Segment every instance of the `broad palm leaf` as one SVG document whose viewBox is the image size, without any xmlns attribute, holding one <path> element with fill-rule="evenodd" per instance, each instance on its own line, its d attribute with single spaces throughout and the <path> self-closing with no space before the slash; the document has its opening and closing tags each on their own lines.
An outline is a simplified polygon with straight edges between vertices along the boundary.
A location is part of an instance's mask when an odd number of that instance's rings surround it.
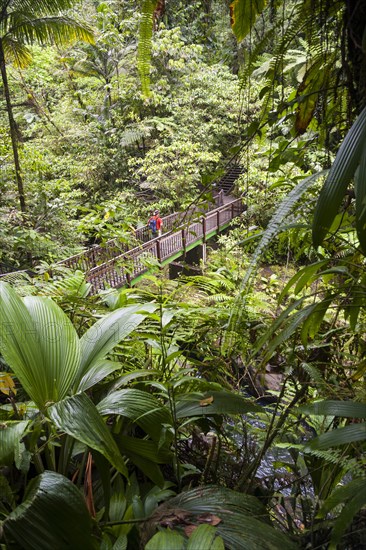
<svg viewBox="0 0 366 550">
<path fill-rule="evenodd" d="M 63 311 L 49 298 L 39 296 L 20 298 L 8 283 L 0 282 L 0 316 L 2 320 L 0 335 L 0 351 L 28 394 L 41 410 L 45 410 L 50 404 L 61 401 L 68 395 L 79 392 L 91 386 L 91 380 L 99 381 L 114 369 L 116 365 L 104 357 L 119 343 L 129 335 L 146 317 L 146 310 L 152 310 L 155 306 L 145 304 L 143 313 L 141 305 L 135 305 L 119 309 L 102 318 L 79 339 L 73 325 Z"/>
<path fill-rule="evenodd" d="M 105 423 L 102 419 L 102 415 L 91 400 L 82 392 L 101 380 L 120 365 L 109 360 L 105 357 L 120 341 L 128 336 L 145 318 L 148 310 L 153 311 L 156 306 L 147 304 L 141 312 L 141 304 L 119 309 L 102 318 L 83 335 L 80 340 L 68 316 L 49 298 L 36 296 L 24 298 L 19 297 L 9 284 L 0 282 L 0 317 L 2 321 L 0 333 L 0 352 L 29 396 L 44 415 L 49 417 L 58 429 L 101 454 L 123 474 L 127 476 L 127 469 L 118 448 Z M 6 425 L 6 429 L 0 432 L 0 464 L 6 464 L 12 457 L 27 426 L 26 422 Z"/>
<path fill-rule="evenodd" d="M 274 529 L 268 519 L 265 508 L 255 497 L 235 492 L 229 489 L 218 487 L 199 487 L 180 494 L 160 506 L 143 526 L 142 531 L 142 537 L 149 541 L 156 529 L 166 525 L 169 517 L 169 525 L 178 530 L 187 524 L 194 527 L 199 525 L 204 517 L 206 522 L 217 525 L 216 534 L 222 538 L 228 550 L 242 549 L 259 550 L 285 548 L 289 550 L 296 547 L 291 540 L 283 533 Z M 152 549 L 157 546 L 151 544 L 148 548 Z M 178 545 L 174 547 L 179 549 L 182 547 Z M 203 548 L 201 545 L 194 548 Z"/>
</svg>

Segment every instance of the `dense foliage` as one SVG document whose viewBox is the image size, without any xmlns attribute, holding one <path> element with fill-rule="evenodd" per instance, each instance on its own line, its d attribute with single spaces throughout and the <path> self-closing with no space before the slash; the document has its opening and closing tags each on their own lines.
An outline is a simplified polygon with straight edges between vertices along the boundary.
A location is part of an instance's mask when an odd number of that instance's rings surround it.
<svg viewBox="0 0 366 550">
<path fill-rule="evenodd" d="M 365 63 L 365 0 L 233 1 L 142 0 L 138 6 L 132 1 L 0 0 L 1 138 L 0 272 L 12 272 L 0 279 L 0 543 L 3 548 L 201 549 L 362 548 L 365 544 L 365 273 Z M 108 289 L 93 295 L 87 273 L 67 269 L 56 262 L 97 243 L 103 248 L 113 236 L 118 250 L 137 245 L 134 228 L 145 225 L 151 210 L 159 207 L 163 216 L 211 198 L 223 167 L 233 155 L 242 168 L 234 193 L 245 194 L 248 210 L 218 237 L 199 273 L 169 281 L 167 269 L 146 257 L 149 274 L 133 288 Z"/>
</svg>

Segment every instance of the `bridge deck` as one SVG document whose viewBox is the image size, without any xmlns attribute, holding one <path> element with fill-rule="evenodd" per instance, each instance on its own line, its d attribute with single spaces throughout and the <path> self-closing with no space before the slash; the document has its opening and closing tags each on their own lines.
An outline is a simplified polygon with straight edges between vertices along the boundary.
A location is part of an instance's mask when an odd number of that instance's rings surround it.
<svg viewBox="0 0 366 550">
<path fill-rule="evenodd" d="M 130 250 L 117 253 L 115 248 L 114 256 L 101 263 L 85 270 L 85 262 L 89 263 L 90 257 L 80 256 L 81 266 L 74 262 L 70 263 L 72 257 L 62 263 L 87 271 L 87 280 L 92 284 L 92 293 L 95 294 L 99 291 L 111 287 L 120 287 L 126 285 L 132 285 L 138 281 L 142 275 L 149 271 L 152 265 L 157 261 L 162 265 L 170 263 L 187 251 L 202 243 L 227 227 L 232 219 L 240 215 L 246 208 L 241 199 L 235 199 L 225 205 L 208 212 L 204 215 L 195 216 L 192 222 L 175 230 L 174 229 L 160 237 L 141 244 Z M 109 255 L 113 252 L 111 244 L 110 250 L 105 252 Z M 72 258 L 76 260 L 77 256 Z"/>
<path fill-rule="evenodd" d="M 127 243 L 121 243 L 114 239 L 109 240 L 102 246 L 93 246 L 78 254 L 58 262 L 58 266 L 64 266 L 74 270 L 80 270 L 86 273 L 87 280 L 91 283 L 91 293 L 95 295 L 98 291 L 108 288 L 134 284 L 158 262 L 161 266 L 171 262 L 186 252 L 200 244 L 227 227 L 232 219 L 240 215 L 247 208 L 240 199 L 233 199 L 230 195 L 234 183 L 243 170 L 235 155 L 227 165 L 225 174 L 216 187 L 219 192 L 214 198 L 214 209 L 205 212 L 195 206 L 183 212 L 177 212 L 163 218 L 164 235 L 151 241 L 147 226 L 135 230 L 135 246 L 131 249 Z M 9 275 L 7 268 L 3 274 L 0 268 L 0 277 Z"/>
</svg>

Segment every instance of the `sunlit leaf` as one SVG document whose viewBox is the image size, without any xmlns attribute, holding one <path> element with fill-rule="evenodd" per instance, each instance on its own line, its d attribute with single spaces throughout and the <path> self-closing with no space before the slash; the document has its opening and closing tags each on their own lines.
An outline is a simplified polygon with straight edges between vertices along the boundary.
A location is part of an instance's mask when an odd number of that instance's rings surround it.
<svg viewBox="0 0 366 550">
<path fill-rule="evenodd" d="M 187 546 L 187 550 L 225 550 L 224 543 L 221 537 L 216 537 L 216 529 L 211 525 L 205 525 L 201 524 L 201 525 L 195 527 L 192 533 L 189 538 Z"/>
<path fill-rule="evenodd" d="M 11 394 L 16 395 L 17 392 L 13 378 L 7 373 L 0 373 L 0 392 L 5 394 L 9 396 Z"/>
<path fill-rule="evenodd" d="M 106 354 L 113 350 L 115 346 L 133 332 L 146 317 L 148 313 L 154 311 L 157 306 L 153 304 L 146 304 L 143 306 L 140 304 L 118 309 L 103 317 L 96 322 L 80 339 L 81 355 L 81 361 L 76 384 L 76 391 L 80 391 L 79 386 L 84 375 L 99 361 L 105 358 Z"/>
<path fill-rule="evenodd" d="M 71 322 L 61 309 L 50 298 L 38 297 L 29 297 L 22 300 L 7 283 L 0 282 L 0 314 L 2 321 L 0 329 L 0 351 L 30 397 L 42 410 L 49 402 L 55 402 L 65 397 L 76 375 L 80 362 L 79 340 Z"/>
<path fill-rule="evenodd" d="M 267 0 L 257 0 L 253 2 L 253 0 L 234 0 L 230 5 L 231 27 L 238 41 L 243 40 L 253 27 L 257 17 L 263 10 L 267 4 Z"/>
<path fill-rule="evenodd" d="M 145 546 L 145 550 L 184 550 L 185 546 L 185 541 L 184 537 L 177 532 L 166 529 L 155 534 Z"/>
</svg>

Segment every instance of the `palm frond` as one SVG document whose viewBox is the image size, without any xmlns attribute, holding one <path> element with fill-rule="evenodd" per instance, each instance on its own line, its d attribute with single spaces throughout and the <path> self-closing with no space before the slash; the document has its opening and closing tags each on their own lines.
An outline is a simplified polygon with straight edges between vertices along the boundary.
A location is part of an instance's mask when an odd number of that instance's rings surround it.
<svg viewBox="0 0 366 550">
<path fill-rule="evenodd" d="M 79 489 L 72 482 L 62 475 L 51 471 L 46 471 L 38 477 L 34 478 L 28 486 L 25 498 L 21 504 L 9 514 L 3 524 L 7 546 L 16 546 L 20 548 L 56 548 L 62 546 L 66 548 L 93 548 L 92 529 L 91 517 L 87 509 L 84 498 Z"/>
<path fill-rule="evenodd" d="M 91 30 L 77 21 L 64 15 L 59 16 L 51 16 L 34 19 L 24 19 L 18 16 L 12 21 L 8 31 L 3 38 L 4 44 L 9 36 L 20 42 L 31 44 L 35 42 L 42 44 L 49 42 L 59 45 L 77 40 L 81 40 L 90 43 L 94 43 L 94 36 Z"/>
<path fill-rule="evenodd" d="M 69 319 L 59 307 L 49 298 L 33 296 L 21 299 L 7 283 L 0 282 L 0 313 L 2 320 L 2 329 L 0 333 L 0 348 L 2 355 L 29 395 L 35 402 L 39 408 L 44 409 L 47 403 L 54 402 L 64 397 L 76 375 L 80 360 L 80 351 L 79 340 L 75 330 Z"/>
<path fill-rule="evenodd" d="M 254 497 L 220 487 L 198 487 L 198 488 L 184 492 L 166 502 L 157 509 L 144 526 L 143 533 L 145 539 L 149 541 L 157 527 L 164 524 L 165 518 L 177 516 L 176 522 L 173 521 L 173 527 L 178 528 L 189 520 L 190 524 L 199 525 L 201 516 L 219 519 L 216 532 L 223 540 L 226 548 L 230 550 L 271 550 L 282 547 L 291 550 L 296 547 L 289 538 L 283 533 L 274 529 L 270 524 L 264 506 Z M 175 514 L 178 509 L 179 514 Z"/>
<path fill-rule="evenodd" d="M 337 213 L 342 200 L 344 198 L 347 187 L 353 177 L 360 162 L 364 147 L 366 135 L 366 107 L 365 107 L 345 137 L 319 196 L 313 219 L 313 240 L 314 246 L 320 245 L 324 239 Z M 362 204 L 363 192 L 361 195 L 360 181 L 358 184 L 358 191 Z M 364 231 L 364 227 L 359 227 L 360 231 Z"/>
<path fill-rule="evenodd" d="M 22 12 L 29 15 L 29 14 L 38 15 L 46 14 L 52 15 L 60 13 L 70 9 L 75 5 L 75 0 L 38 0 L 35 3 L 34 0 L 10 0 L 9 4 L 8 13 L 17 12 Z"/>
<path fill-rule="evenodd" d="M 9 36 L 3 42 L 4 55 L 7 62 L 11 62 L 15 64 L 18 68 L 25 68 L 30 64 L 32 57 L 30 50 L 21 42 L 10 36 Z"/>
</svg>

